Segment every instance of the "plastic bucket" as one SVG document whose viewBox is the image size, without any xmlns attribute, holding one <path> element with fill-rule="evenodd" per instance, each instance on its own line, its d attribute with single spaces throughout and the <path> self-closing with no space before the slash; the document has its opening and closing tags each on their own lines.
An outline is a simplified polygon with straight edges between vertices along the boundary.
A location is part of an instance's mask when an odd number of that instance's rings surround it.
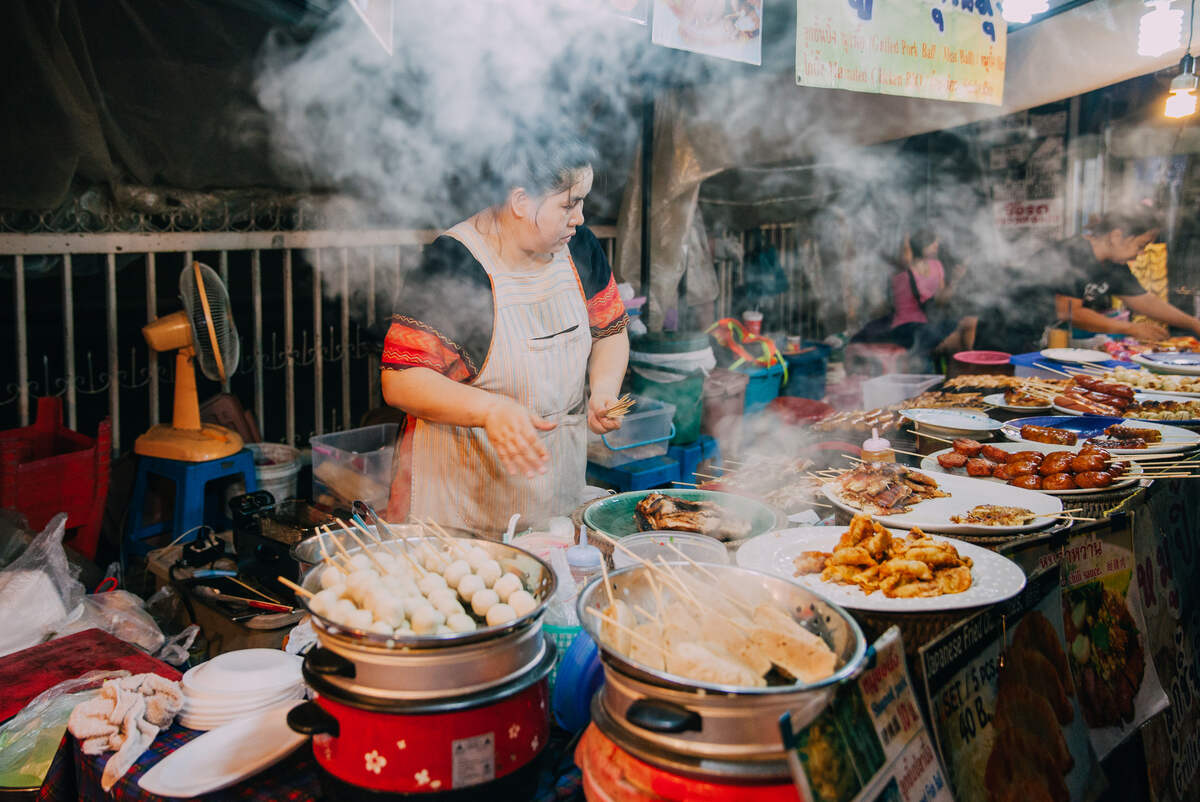
<svg viewBox="0 0 1200 802">
<path fill-rule="evenodd" d="M 788 369 L 788 379 L 781 391 L 780 395 L 806 398 L 820 400 L 825 395 L 827 359 L 827 351 L 817 347 L 813 344 L 806 344 L 799 353 L 783 353 Z"/>
<path fill-rule="evenodd" d="M 722 455 L 733 457 L 740 453 L 746 389 L 750 378 L 746 374 L 724 369 L 716 369 L 709 374 L 704 382 L 702 432 L 717 439 Z"/>
<path fill-rule="evenodd" d="M 299 450 L 285 444 L 271 443 L 250 443 L 245 446 L 252 452 L 259 489 L 268 490 L 277 502 L 297 496 L 298 476 L 301 466 Z"/>
<path fill-rule="evenodd" d="M 653 398 L 676 407 L 673 419 L 675 434 L 670 441 L 670 445 L 685 445 L 695 442 L 701 434 L 705 373 L 700 370 L 686 371 L 661 365 L 653 365 L 639 361 L 631 363 L 631 385 L 634 394 Z"/>
</svg>

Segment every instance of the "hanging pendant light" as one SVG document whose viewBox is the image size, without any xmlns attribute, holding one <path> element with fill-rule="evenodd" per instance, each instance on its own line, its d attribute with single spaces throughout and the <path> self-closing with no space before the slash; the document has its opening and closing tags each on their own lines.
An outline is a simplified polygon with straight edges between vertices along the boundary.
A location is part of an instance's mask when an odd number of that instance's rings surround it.
<svg viewBox="0 0 1200 802">
<path fill-rule="evenodd" d="M 1049 7 L 1048 0 L 1005 0 L 1000 5 L 1003 19 L 1010 23 L 1021 24 L 1030 22 L 1034 15 L 1046 12 Z"/>
<path fill-rule="evenodd" d="M 1149 10 L 1142 17 L 1139 24 L 1138 49 L 1139 56 L 1158 57 L 1179 47 L 1182 43 L 1183 10 L 1170 7 L 1173 0 L 1147 0 L 1146 5 Z"/>
<path fill-rule="evenodd" d="M 1187 52 L 1180 62 L 1180 74 L 1173 79 L 1169 86 L 1169 93 L 1164 106 L 1164 116 L 1173 119 L 1181 119 L 1195 114 L 1197 109 L 1197 89 L 1200 84 L 1196 74 L 1195 61 L 1191 54 L 1191 49 L 1194 25 L 1195 0 L 1192 0 L 1189 16 L 1189 30 L 1187 46 Z"/>
</svg>

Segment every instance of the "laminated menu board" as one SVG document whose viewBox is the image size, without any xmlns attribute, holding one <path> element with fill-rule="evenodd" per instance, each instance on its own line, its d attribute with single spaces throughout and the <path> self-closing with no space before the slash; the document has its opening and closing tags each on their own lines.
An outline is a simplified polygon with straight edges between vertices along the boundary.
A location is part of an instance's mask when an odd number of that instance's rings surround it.
<svg viewBox="0 0 1200 802">
<path fill-rule="evenodd" d="M 1004 84 L 1007 28 L 993 0 L 914 0 L 904 3 L 885 3 L 868 0 L 797 0 L 796 81 L 798 85 L 957 101 L 1002 104 Z"/>
<path fill-rule="evenodd" d="M 725 2 L 706 0 L 655 0 L 653 13 L 652 42 L 664 46 L 756 65 L 761 65 L 762 45 L 763 0 L 744 0 L 729 7 Z"/>
<path fill-rule="evenodd" d="M 1015 599 L 982 611 L 942 633 L 920 649 L 933 732 L 957 802 L 1030 802 L 1037 799 L 1088 800 L 1102 782 L 1065 648 L 1060 581 L 1056 567 L 1032 575 L 1023 591 Z"/>
<path fill-rule="evenodd" d="M 1097 755 L 1102 759 L 1168 704 L 1150 654 L 1135 571 L 1134 546 L 1130 515 L 1118 515 L 1075 533 L 1063 548 L 1049 552 L 1042 560 L 1043 565 L 1060 564 L 1062 583 L 1062 611 L 1067 654 L 1083 716 Z"/>
<path fill-rule="evenodd" d="M 907 669 L 900 631 L 893 626 L 873 645 L 874 660 L 855 681 L 842 684 L 826 709 L 808 724 L 785 713 L 780 724 L 789 763 L 801 798 L 818 802 L 951 802 L 945 777 L 919 711 Z"/>
</svg>

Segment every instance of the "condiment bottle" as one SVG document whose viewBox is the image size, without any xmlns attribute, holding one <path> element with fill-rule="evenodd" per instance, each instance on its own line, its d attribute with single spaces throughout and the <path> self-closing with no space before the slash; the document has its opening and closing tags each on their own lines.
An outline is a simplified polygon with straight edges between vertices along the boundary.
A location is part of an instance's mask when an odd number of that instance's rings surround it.
<svg viewBox="0 0 1200 802">
<path fill-rule="evenodd" d="M 601 574 L 602 570 L 603 553 L 596 547 L 587 543 L 586 527 L 580 526 L 580 532 L 579 543 L 566 549 L 567 560 L 572 577 L 580 588 L 588 583 L 592 578 Z"/>
<path fill-rule="evenodd" d="M 872 428 L 872 437 L 863 442 L 861 452 L 861 458 L 868 463 L 895 462 L 895 453 L 892 449 L 889 440 L 879 437 L 878 428 Z"/>
</svg>

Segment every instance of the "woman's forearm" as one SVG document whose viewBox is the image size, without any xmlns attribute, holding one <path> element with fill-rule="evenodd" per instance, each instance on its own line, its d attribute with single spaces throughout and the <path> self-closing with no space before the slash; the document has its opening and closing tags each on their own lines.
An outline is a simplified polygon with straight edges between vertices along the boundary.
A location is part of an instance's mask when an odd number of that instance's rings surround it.
<svg viewBox="0 0 1200 802">
<path fill-rule="evenodd" d="M 593 341 L 592 349 L 589 361 L 589 383 L 591 395 L 598 398 L 609 397 L 616 397 L 620 389 L 628 363 L 630 349 L 627 331 L 622 331 L 616 334 Z"/>
<path fill-rule="evenodd" d="M 483 427 L 487 412 L 495 399 L 491 393 L 450 379 L 428 368 L 415 367 L 403 370 L 382 370 L 381 382 L 383 397 L 388 405 L 427 421 L 469 427 Z"/>
<path fill-rule="evenodd" d="M 1183 312 L 1169 303 L 1150 293 L 1136 296 L 1121 296 L 1121 300 L 1132 310 L 1166 324 L 1195 332 L 1200 331 L 1200 320 Z"/>
<path fill-rule="evenodd" d="M 1067 296 L 1057 295 L 1056 300 L 1057 317 L 1061 320 L 1065 321 L 1069 319 L 1074 327 L 1088 331 L 1100 333 L 1124 334 L 1128 326 L 1127 322 L 1108 317 L 1094 310 L 1085 307 L 1080 299 Z"/>
</svg>

